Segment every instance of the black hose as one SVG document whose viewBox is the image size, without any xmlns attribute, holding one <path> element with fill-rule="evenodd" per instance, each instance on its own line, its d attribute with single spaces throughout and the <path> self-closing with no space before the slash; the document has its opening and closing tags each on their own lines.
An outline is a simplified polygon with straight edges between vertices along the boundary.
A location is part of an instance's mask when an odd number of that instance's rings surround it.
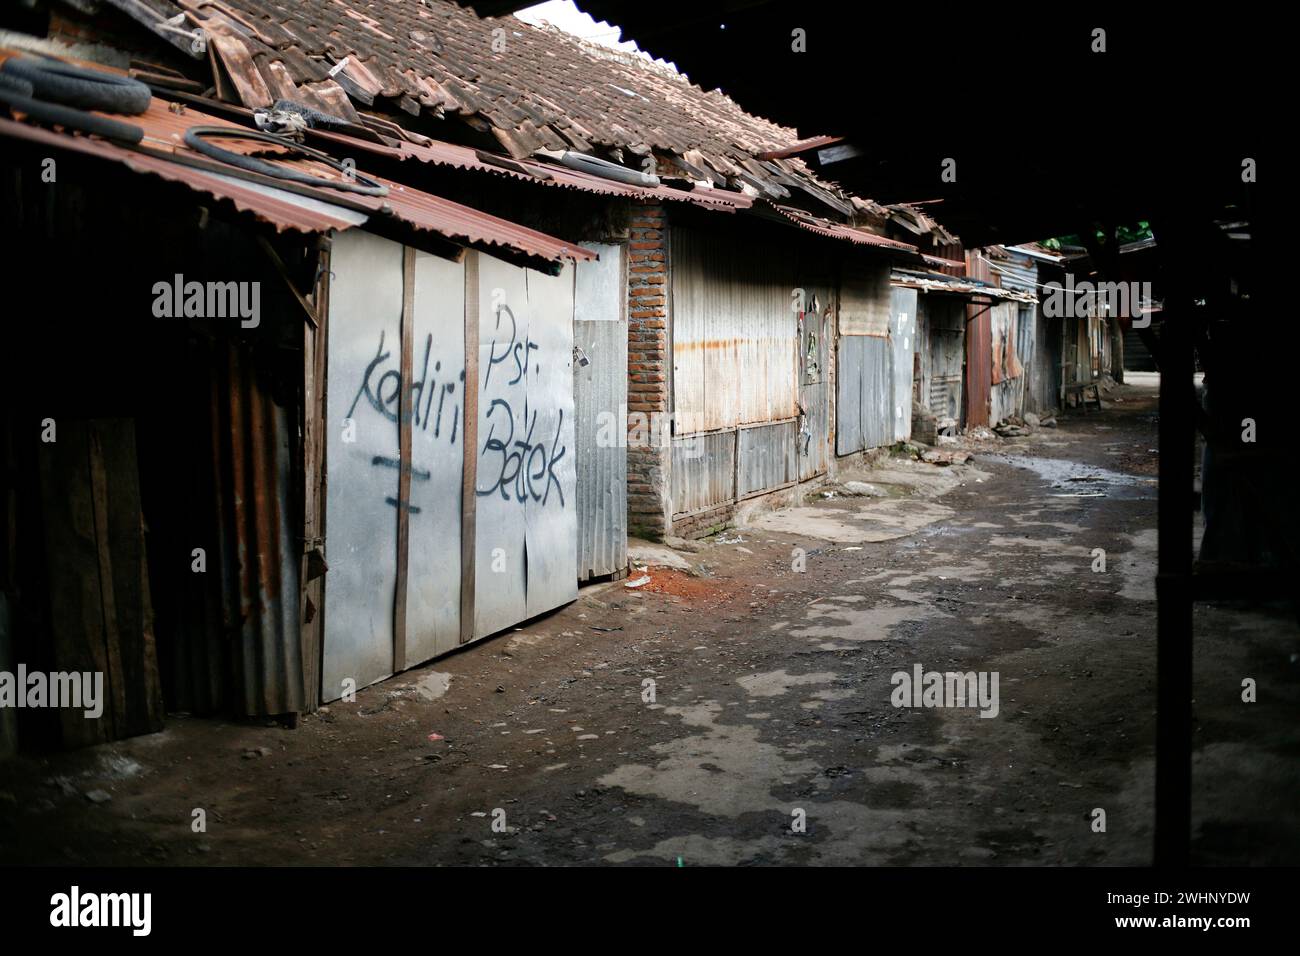
<svg viewBox="0 0 1300 956">
<path fill-rule="evenodd" d="M 22 56 L 10 58 L 0 65 L 0 71 L 12 77 L 29 82 L 32 86 L 32 95 L 37 99 L 76 108 L 134 115 L 142 114 L 148 109 L 152 94 L 145 84 L 130 78 L 48 59 Z"/>
<path fill-rule="evenodd" d="M 0 101 L 41 122 L 59 125 L 67 129 L 95 135 L 111 140 L 131 144 L 139 144 L 143 138 L 143 129 L 135 125 L 99 116 L 58 104 L 43 102 L 21 94 L 0 83 Z"/>
<path fill-rule="evenodd" d="M 388 187 L 355 171 L 326 153 L 295 143 L 282 137 L 260 131 L 216 126 L 197 126 L 187 129 L 184 138 L 185 144 L 198 152 L 232 166 L 275 178 L 372 196 L 384 196 L 388 194 Z M 358 181 L 340 181 L 321 178 L 304 172 L 224 149 L 207 142 L 203 137 L 218 137 L 266 142 L 296 152 L 307 158 L 321 162 Z"/>
</svg>

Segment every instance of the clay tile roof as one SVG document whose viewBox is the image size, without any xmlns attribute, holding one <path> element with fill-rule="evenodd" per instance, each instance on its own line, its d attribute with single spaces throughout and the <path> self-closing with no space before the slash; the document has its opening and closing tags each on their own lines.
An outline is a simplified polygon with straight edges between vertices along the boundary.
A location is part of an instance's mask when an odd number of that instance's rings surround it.
<svg viewBox="0 0 1300 956">
<path fill-rule="evenodd" d="M 739 189 L 744 182 L 773 199 L 787 199 L 792 186 L 848 213 L 852 210 L 842 192 L 817 180 L 798 158 L 755 159 L 788 149 L 800 141 L 795 131 L 749 114 L 723 93 L 704 91 L 662 63 L 589 43 L 549 27 L 534 27 L 513 17 L 485 18 L 445 0 L 174 0 L 174 6 L 213 37 L 212 47 L 229 77 L 227 95 L 255 108 L 284 95 L 355 118 L 353 104 L 384 97 L 412 114 L 457 115 L 484 120 L 511 156 L 524 157 L 541 148 L 591 151 L 593 147 L 622 148 L 641 155 L 648 148 L 706 171 L 719 184 Z M 346 59 L 343 69 L 328 73 Z"/>
</svg>

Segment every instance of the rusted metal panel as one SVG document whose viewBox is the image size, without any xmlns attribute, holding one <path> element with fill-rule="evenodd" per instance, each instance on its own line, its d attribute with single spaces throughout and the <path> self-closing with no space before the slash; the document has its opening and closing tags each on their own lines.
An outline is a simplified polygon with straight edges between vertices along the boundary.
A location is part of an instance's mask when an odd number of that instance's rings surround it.
<svg viewBox="0 0 1300 956">
<path fill-rule="evenodd" d="M 992 355 L 992 319 L 991 308 L 988 304 L 972 303 L 966 306 L 964 389 L 964 425 L 968 427 L 987 426 L 990 422 L 993 360 Z M 968 274 L 971 278 L 985 282 L 993 282 L 993 277 L 986 260 L 973 253 L 968 253 Z"/>
<path fill-rule="evenodd" d="M 832 238 L 858 245 L 864 245 L 904 252 L 917 253 L 917 246 L 878 235 L 834 221 L 814 216 L 803 210 L 760 199 L 759 203 L 774 210 L 782 217 L 800 228 L 828 238 Z"/>
<path fill-rule="evenodd" d="M 827 471 L 830 454 L 829 438 L 831 423 L 830 391 L 831 369 L 830 339 L 834 328 L 835 298 L 834 287 L 831 283 L 803 281 L 802 287 L 805 293 L 804 312 L 799 316 L 797 341 L 800 382 L 799 391 L 800 417 L 796 445 L 800 480 L 806 480 Z"/>
<path fill-rule="evenodd" d="M 303 710 L 302 666 L 298 607 L 300 546 L 293 532 L 293 483 L 296 417 L 275 399 L 276 388 L 271 370 L 255 361 L 253 356 L 231 341 L 228 352 L 229 386 L 228 452 L 232 528 L 228 526 L 222 552 L 239 555 L 236 583 L 237 613 L 227 620 L 239 635 L 235 709 L 240 713 L 254 715 L 291 713 Z"/>
<path fill-rule="evenodd" d="M 674 515 L 689 513 L 735 500 L 736 447 L 737 435 L 733 429 L 719 432 L 674 438 L 672 444 L 672 499 Z"/>
<path fill-rule="evenodd" d="M 739 459 L 737 469 L 737 496 L 742 497 L 790 484 L 798 479 L 798 464 L 796 453 L 797 422 L 792 421 L 766 425 L 739 428 L 737 442 Z"/>
<path fill-rule="evenodd" d="M 626 288 L 624 245 L 611 243 L 586 246 L 600 255 L 600 261 L 579 263 L 576 268 L 574 342 L 589 363 L 574 362 L 576 499 L 578 522 L 578 577 L 580 581 L 621 571 L 627 567 L 627 477 L 626 426 L 628 329 L 625 316 Z"/>
<path fill-rule="evenodd" d="M 1027 400 L 1028 410 L 1041 414 L 1056 410 L 1059 406 L 1061 382 L 1062 342 L 1062 320 L 1052 320 L 1044 316 L 1040 304 L 1035 310 L 1035 344 L 1034 357 L 1035 371 L 1031 378 L 1032 386 L 1031 398 Z"/>
<path fill-rule="evenodd" d="M 1004 418 L 1023 415 L 1025 409 L 1026 371 L 1032 361 L 1033 347 L 1033 304 L 1009 302 L 996 304 L 992 310 L 991 324 L 992 346 L 992 384 L 990 396 L 990 418 L 994 423 Z"/>
<path fill-rule="evenodd" d="M 826 382 L 805 386 L 801 390 L 801 402 L 805 410 L 802 429 L 797 436 L 797 446 L 799 465 L 799 480 L 806 480 L 826 472 L 829 460 L 830 384 Z"/>
<path fill-rule="evenodd" d="M 57 133 L 0 118 L 0 136 L 8 135 L 121 163 L 136 172 L 151 174 L 232 203 L 239 211 L 248 213 L 280 230 L 288 229 L 308 233 L 342 231 L 359 226 L 373 218 L 392 218 L 449 240 L 500 249 L 552 263 L 585 259 L 592 255 L 572 243 L 403 184 L 372 176 L 390 189 L 386 196 L 369 196 L 295 184 L 285 188 L 249 181 L 237 169 L 220 165 L 183 146 L 179 140 L 190 126 L 211 125 L 240 129 L 237 125 L 190 108 L 182 114 L 172 113 L 164 102 L 155 98 L 146 113 L 131 120 L 144 129 L 152 152 L 143 152 L 98 139 Z M 278 160 L 280 165 L 328 178 L 339 178 L 341 174 L 320 163 L 304 159 Z M 157 141 L 170 143 L 166 149 L 154 146 Z M 269 162 L 276 156 L 263 156 Z"/>
<path fill-rule="evenodd" d="M 1000 286 L 1005 289 L 1027 292 L 1037 296 L 1037 262 L 1029 256 L 1017 253 L 1013 250 L 999 249 L 996 257 L 988 255 L 988 267 Z"/>
<path fill-rule="evenodd" d="M 395 145 L 379 144 L 332 131 L 314 130 L 307 134 L 312 138 L 336 144 L 349 154 L 368 153 L 400 161 L 410 159 L 433 164 L 510 178 L 538 185 L 617 197 L 686 203 L 724 212 L 749 209 L 755 201 L 743 193 L 715 189 L 684 190 L 666 186 L 645 186 L 623 183 L 551 163 L 538 162 L 527 157 L 515 158 L 507 161 L 466 146 L 434 140 L 418 143 L 400 142 Z"/>
<path fill-rule="evenodd" d="M 793 417 L 797 414 L 796 313 L 791 307 L 795 273 L 790 257 L 779 248 L 742 240 L 724 243 L 687 229 L 672 230 L 672 272 L 675 417 L 682 433 L 704 431 Z"/>
</svg>

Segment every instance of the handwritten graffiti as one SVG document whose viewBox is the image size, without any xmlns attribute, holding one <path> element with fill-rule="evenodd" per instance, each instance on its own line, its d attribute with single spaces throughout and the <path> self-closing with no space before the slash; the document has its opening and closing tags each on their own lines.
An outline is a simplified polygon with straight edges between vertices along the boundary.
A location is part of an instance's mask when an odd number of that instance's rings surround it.
<svg viewBox="0 0 1300 956">
<path fill-rule="evenodd" d="M 514 440 L 515 428 L 514 414 L 509 403 L 502 399 L 493 399 L 486 414 L 489 430 L 484 443 L 480 471 L 494 479 L 490 487 L 475 489 L 480 497 L 499 491 L 503 499 L 510 500 L 512 484 L 515 499 L 521 503 L 530 498 L 546 506 L 553 484 L 561 509 L 565 504 L 562 485 L 555 473 L 555 467 L 565 456 L 567 448 L 559 444 L 564 416 L 561 408 L 549 450 L 545 441 L 533 442 L 538 414 L 534 409 L 530 415 L 527 399 L 524 406 L 524 418 L 528 430 L 520 440 Z M 498 437 L 497 424 L 503 424 L 507 430 L 504 438 Z M 495 464 L 487 455 L 500 455 Z"/>
<path fill-rule="evenodd" d="M 503 499 L 566 506 L 564 491 L 557 469 L 568 451 L 563 442 L 564 411 L 552 416 L 528 401 L 529 380 L 541 374 L 541 346 L 527 338 L 520 339 L 518 323 L 509 307 L 501 303 L 496 309 L 495 331 L 489 347 L 482 389 L 487 406 L 480 424 L 480 433 L 486 431 L 479 453 L 479 497 L 500 493 Z M 409 389 L 412 432 L 455 446 L 462 427 L 465 371 L 445 369 L 433 354 L 433 337 L 430 333 L 418 347 Z M 399 348 L 386 345 L 386 335 L 381 331 L 374 354 L 365 367 L 347 413 L 348 420 L 366 406 L 390 423 L 400 443 L 401 407 L 404 389 Z M 413 482 L 430 482 L 431 473 L 389 456 L 373 455 L 370 466 L 409 473 Z M 387 496 L 384 500 L 393 507 L 418 514 L 421 509 L 409 501 Z M 490 399 L 486 393 L 496 378 Z"/>
<path fill-rule="evenodd" d="M 512 310 L 504 304 L 497 307 L 496 318 L 496 331 L 500 332 L 502 312 L 509 316 L 511 326 L 510 339 L 501 352 L 497 353 L 497 339 L 492 340 L 489 352 L 489 363 L 484 380 L 484 390 L 489 385 L 493 369 L 498 365 L 513 359 L 516 375 L 505 384 L 513 386 L 525 380 L 528 362 L 532 351 L 540 347 L 529 339 L 522 343 L 517 342 L 517 323 Z"/>
<path fill-rule="evenodd" d="M 463 367 L 447 381 L 438 381 L 443 372 L 441 361 L 434 361 L 431 369 L 433 338 L 431 334 L 425 338 L 420 375 L 410 384 L 413 427 L 438 440 L 446 429 L 450 444 L 455 445 L 460 424 L 461 401 L 457 394 L 457 385 L 463 386 L 465 375 Z M 366 367 L 347 417 L 352 418 L 359 403 L 364 399 L 371 408 L 394 424 L 395 429 L 400 430 L 400 399 L 402 392 L 402 378 L 400 367 L 383 370 L 383 366 L 393 357 L 391 350 L 385 350 L 385 337 L 382 331 L 374 357 Z"/>
<path fill-rule="evenodd" d="M 560 507 L 565 507 L 563 488 L 555 469 L 565 456 L 568 448 L 561 444 L 564 415 L 559 409 L 553 434 L 537 436 L 538 409 L 530 405 L 527 393 L 530 362 L 534 376 L 541 372 L 540 361 L 532 361 L 539 345 L 526 338 L 519 342 L 518 325 L 512 310 L 504 303 L 496 306 L 496 324 L 488 352 L 489 360 L 484 375 L 484 391 L 488 387 L 497 366 L 503 366 L 497 377 L 514 373 L 505 383 L 506 397 L 492 397 L 484 416 L 487 432 L 482 445 L 479 468 L 482 479 L 491 481 L 490 485 L 475 488 L 479 497 L 500 493 L 504 500 L 531 501 L 547 506 L 553 487 Z M 517 403 L 522 396 L 523 417 L 517 427 L 513 403 Z M 503 335 L 503 316 L 509 320 L 509 335 Z"/>
</svg>

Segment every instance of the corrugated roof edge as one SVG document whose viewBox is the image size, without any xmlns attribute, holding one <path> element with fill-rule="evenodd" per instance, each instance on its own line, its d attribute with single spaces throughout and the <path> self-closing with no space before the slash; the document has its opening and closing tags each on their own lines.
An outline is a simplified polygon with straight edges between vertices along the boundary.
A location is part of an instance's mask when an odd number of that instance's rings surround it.
<svg viewBox="0 0 1300 956">
<path fill-rule="evenodd" d="M 138 174 L 150 174 L 231 203 L 237 211 L 249 215 L 281 232 L 287 229 L 310 234 L 341 231 L 374 222 L 374 217 L 396 220 L 416 230 L 432 233 L 462 245 L 519 256 L 529 265 L 545 269 L 566 259 L 576 261 L 596 258 L 594 254 L 572 243 L 403 184 L 390 183 L 390 202 L 361 202 L 368 212 L 357 211 L 357 196 L 345 206 L 332 204 L 329 189 L 312 189 L 306 202 L 300 194 L 262 184 L 239 182 L 234 167 L 227 176 L 174 161 L 154 151 L 146 152 L 96 138 L 57 132 L 0 117 L 0 134 L 119 162 Z M 161 100 L 155 99 L 145 116 L 132 118 L 148 132 L 162 132 L 177 124 Z M 218 118 L 187 110 L 188 125 L 225 124 Z M 150 120 L 150 113 L 162 111 L 167 123 Z"/>
</svg>

